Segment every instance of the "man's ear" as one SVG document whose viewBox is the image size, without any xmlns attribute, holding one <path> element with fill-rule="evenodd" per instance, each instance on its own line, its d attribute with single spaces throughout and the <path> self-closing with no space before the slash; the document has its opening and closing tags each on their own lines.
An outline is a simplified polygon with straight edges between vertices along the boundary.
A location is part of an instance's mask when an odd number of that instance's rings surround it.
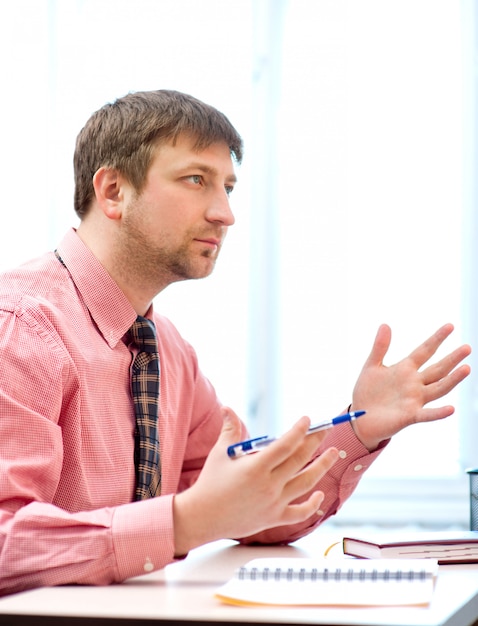
<svg viewBox="0 0 478 626">
<path fill-rule="evenodd" d="M 118 219 L 122 216 L 122 211 L 125 201 L 125 191 L 126 182 L 123 176 L 117 170 L 103 167 L 98 169 L 93 178 L 93 185 L 95 192 L 97 204 L 103 212 L 105 216 L 111 219 Z"/>
</svg>

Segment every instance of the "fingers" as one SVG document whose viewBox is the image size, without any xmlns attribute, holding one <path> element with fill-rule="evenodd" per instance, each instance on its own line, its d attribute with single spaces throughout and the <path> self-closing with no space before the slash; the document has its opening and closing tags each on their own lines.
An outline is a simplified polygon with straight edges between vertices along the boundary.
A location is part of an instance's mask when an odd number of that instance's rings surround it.
<svg viewBox="0 0 478 626">
<path fill-rule="evenodd" d="M 425 391 L 424 404 L 427 404 L 432 401 L 440 398 L 446 395 L 468 376 L 470 374 L 471 368 L 467 365 L 462 365 L 448 375 L 433 383 L 427 384 L 425 387 Z"/>
<path fill-rule="evenodd" d="M 448 323 L 439 328 L 435 333 L 413 351 L 411 353 L 408 358 L 412 360 L 418 369 L 424 365 L 435 353 L 448 336 L 453 332 L 454 328 L 452 324 Z M 366 361 L 366 365 L 381 365 L 390 346 L 391 340 L 391 330 L 388 325 L 384 324 L 379 327 L 370 355 Z M 452 363 L 452 359 L 455 358 L 455 364 L 448 371 L 448 372 L 469 354 L 471 350 L 467 345 L 462 347 L 450 355 L 451 360 L 444 363 Z"/>
<path fill-rule="evenodd" d="M 318 483 L 338 459 L 338 450 L 335 448 L 330 448 L 318 457 L 309 465 L 296 475 L 291 478 L 284 487 L 282 497 L 284 504 L 281 515 L 280 524 L 292 524 L 300 522 L 311 517 L 318 512 L 320 505 L 324 498 L 324 493 L 316 488 Z"/>
<path fill-rule="evenodd" d="M 426 368 L 422 373 L 423 381 L 426 385 L 436 382 L 448 374 L 464 359 L 471 353 L 471 348 L 467 345 L 463 345 L 439 361 Z"/>
<path fill-rule="evenodd" d="M 292 428 L 279 438 L 272 444 L 260 452 L 264 468 L 269 468 L 280 481 L 289 476 L 294 475 L 310 462 L 320 444 L 327 435 L 327 431 L 321 431 L 311 434 L 307 434 L 310 425 L 310 421 L 308 417 L 301 417 Z"/>
<path fill-rule="evenodd" d="M 468 345 L 462 345 L 436 363 L 429 366 L 421 373 L 422 380 L 424 387 L 424 404 L 440 398 L 446 395 L 468 376 L 471 372 L 469 365 L 462 365 L 457 367 L 471 352 L 471 347 Z M 447 324 L 439 329 L 438 331 L 411 354 L 410 358 L 418 368 L 426 362 L 436 351 L 441 344 L 450 334 L 453 330 L 452 324 Z M 447 412 L 444 416 L 448 416 L 451 412 Z"/>
<path fill-rule="evenodd" d="M 339 458 L 337 448 L 329 448 L 318 457 L 314 458 L 321 443 L 327 435 L 327 431 L 320 431 L 310 434 L 306 434 L 311 423 L 308 417 L 302 417 L 288 432 L 260 452 L 240 460 L 256 464 L 260 468 L 255 470 L 262 476 L 269 475 L 270 484 L 281 485 L 281 498 L 286 505 L 288 515 L 288 509 L 297 500 L 315 490 L 317 484 L 330 469 Z M 300 509 L 296 509 L 295 514 L 297 515 Z"/>
<path fill-rule="evenodd" d="M 424 365 L 435 353 L 440 346 L 451 333 L 454 329 L 453 324 L 445 324 L 430 337 L 412 352 L 409 357 L 415 364 L 418 369 Z"/>
<path fill-rule="evenodd" d="M 288 506 L 284 513 L 282 524 L 288 525 L 297 523 L 310 518 L 319 511 L 319 507 L 324 499 L 325 495 L 322 491 L 315 491 L 303 502 L 292 504 Z"/>
<path fill-rule="evenodd" d="M 337 448 L 330 448 L 325 451 L 306 467 L 304 468 L 289 481 L 284 490 L 287 500 L 293 501 L 314 489 L 318 483 L 332 467 L 339 458 Z"/>
<path fill-rule="evenodd" d="M 318 448 L 327 435 L 326 431 L 309 434 L 303 430 L 304 424 L 308 426 L 308 417 L 305 422 L 301 419 L 282 437 L 261 454 L 268 452 L 274 453 L 276 465 L 271 473 L 272 480 L 277 480 L 285 485 L 283 493 L 286 501 L 290 503 L 315 489 L 316 485 L 331 468 L 339 458 L 337 448 L 330 448 L 314 459 Z M 266 461 L 266 455 L 262 458 Z"/>
</svg>

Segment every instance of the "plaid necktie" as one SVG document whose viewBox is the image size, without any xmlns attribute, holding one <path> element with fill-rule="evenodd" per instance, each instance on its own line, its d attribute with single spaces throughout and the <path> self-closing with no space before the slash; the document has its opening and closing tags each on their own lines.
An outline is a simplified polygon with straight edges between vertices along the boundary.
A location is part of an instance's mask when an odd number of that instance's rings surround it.
<svg viewBox="0 0 478 626">
<path fill-rule="evenodd" d="M 154 323 L 139 315 L 129 331 L 130 337 L 139 351 L 133 363 L 131 381 L 136 420 L 135 441 L 135 452 L 134 456 L 137 481 L 135 499 L 140 500 L 159 495 L 161 488 L 161 474 L 158 425 L 160 385 L 160 369 L 158 349 Z"/>
</svg>

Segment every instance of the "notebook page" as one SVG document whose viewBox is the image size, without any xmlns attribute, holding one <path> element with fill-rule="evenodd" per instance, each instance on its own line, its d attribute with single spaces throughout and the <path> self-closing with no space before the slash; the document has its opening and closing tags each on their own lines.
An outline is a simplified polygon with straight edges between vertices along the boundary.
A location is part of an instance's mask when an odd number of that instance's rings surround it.
<svg viewBox="0 0 478 626">
<path fill-rule="evenodd" d="M 414 559 L 386 560 L 339 559 L 264 558 L 251 561 L 238 571 L 234 577 L 216 591 L 216 597 L 223 602 L 238 604 L 297 606 L 398 606 L 427 605 L 432 597 L 439 564 L 433 560 Z"/>
</svg>

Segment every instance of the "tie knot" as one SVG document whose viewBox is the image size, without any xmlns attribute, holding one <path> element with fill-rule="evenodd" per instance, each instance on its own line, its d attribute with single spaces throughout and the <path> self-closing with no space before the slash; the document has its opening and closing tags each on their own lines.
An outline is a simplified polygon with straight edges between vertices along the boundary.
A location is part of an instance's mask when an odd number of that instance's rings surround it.
<svg viewBox="0 0 478 626">
<path fill-rule="evenodd" d="M 129 332 L 132 340 L 140 352 L 157 353 L 158 351 L 155 328 L 155 326 L 153 322 L 139 315 L 131 327 Z"/>
</svg>

